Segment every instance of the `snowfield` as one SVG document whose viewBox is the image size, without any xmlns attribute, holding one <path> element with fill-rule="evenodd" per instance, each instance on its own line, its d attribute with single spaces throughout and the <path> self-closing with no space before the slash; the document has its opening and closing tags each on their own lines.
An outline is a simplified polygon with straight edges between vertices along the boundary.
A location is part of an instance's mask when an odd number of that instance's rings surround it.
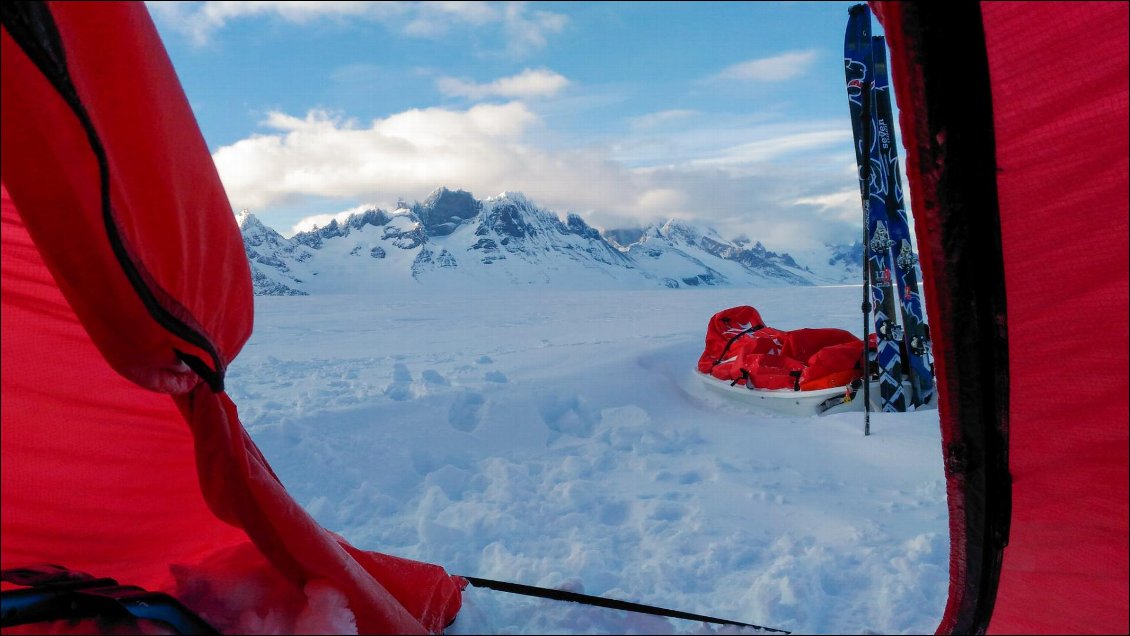
<svg viewBox="0 0 1130 636">
<path fill-rule="evenodd" d="M 862 412 L 796 419 L 757 411 L 706 390 L 693 372 L 711 315 L 733 305 L 752 304 L 773 328 L 834 327 L 860 332 L 860 286 L 591 292 L 512 288 L 482 294 L 418 291 L 376 295 L 257 297 L 255 334 L 230 369 L 227 385 L 248 430 L 292 495 L 324 525 L 360 547 L 440 564 L 451 573 L 568 589 L 803 633 L 933 633 L 944 607 L 948 583 L 948 523 L 937 411 L 872 415 L 872 435 L 864 438 Z M 719 628 L 467 588 L 463 609 L 448 633 L 709 633 Z"/>
</svg>

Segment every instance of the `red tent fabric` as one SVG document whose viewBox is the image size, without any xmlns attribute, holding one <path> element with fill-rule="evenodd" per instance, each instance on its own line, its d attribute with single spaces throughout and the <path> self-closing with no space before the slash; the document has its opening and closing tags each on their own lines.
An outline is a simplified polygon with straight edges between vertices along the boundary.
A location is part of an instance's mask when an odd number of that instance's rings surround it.
<svg viewBox="0 0 1130 636">
<path fill-rule="evenodd" d="M 218 590 L 201 589 L 194 571 L 269 582 L 252 611 L 278 610 L 283 630 L 300 625 L 311 590 L 329 590 L 344 597 L 362 632 L 439 632 L 458 612 L 462 580 L 435 566 L 358 550 L 320 526 L 288 495 L 240 424 L 235 406 L 223 391 L 223 372 L 252 332 L 253 310 L 250 273 L 236 224 L 209 153 L 143 3 L 23 3 L 6 11 L 2 39 L 2 318 L 2 447 L 0 567 L 48 562 L 175 594 L 222 629 L 238 629 L 239 610 Z"/>
<path fill-rule="evenodd" d="M 345 597 L 361 632 L 440 631 L 460 608 L 459 581 L 433 566 L 358 550 L 317 525 L 286 493 L 244 431 L 223 388 L 224 371 L 251 333 L 252 306 L 246 260 L 220 182 L 155 31 L 141 3 L 7 3 L 0 47 L 2 259 L 0 449 L 0 568 L 48 561 L 174 594 L 221 626 L 233 629 L 245 611 L 279 610 L 279 631 L 307 626 L 301 614 L 314 595 L 329 588 Z M 936 359 L 951 532 L 951 592 L 938 631 L 1128 633 L 1128 262 L 1128 5 L 1124 3 L 875 3 L 889 41 Z M 226 605 L 222 589 L 200 586 L 194 572 L 269 583 L 250 606 Z"/>
<path fill-rule="evenodd" d="M 1073 3 L 1039 4 L 1022 9 L 982 3 L 993 93 L 1001 221 L 1009 312 L 1009 345 L 1014 389 L 1010 403 L 1010 467 L 1014 480 L 1012 528 L 991 628 L 996 634 L 1070 629 L 1128 632 L 1128 470 L 1127 404 L 1128 340 L 1128 139 L 1128 4 L 1104 3 L 1081 7 Z M 1071 329 L 1071 339 L 1048 338 L 1057 327 Z"/>
<path fill-rule="evenodd" d="M 978 7 L 932 4 L 875 3 L 891 46 L 893 82 L 898 99 L 928 303 L 931 308 L 951 517 L 951 582 L 949 602 L 938 632 L 989 630 L 996 633 L 1128 633 L 1128 621 L 1128 286 L 1128 37 L 1128 3 L 982 3 Z"/>
</svg>

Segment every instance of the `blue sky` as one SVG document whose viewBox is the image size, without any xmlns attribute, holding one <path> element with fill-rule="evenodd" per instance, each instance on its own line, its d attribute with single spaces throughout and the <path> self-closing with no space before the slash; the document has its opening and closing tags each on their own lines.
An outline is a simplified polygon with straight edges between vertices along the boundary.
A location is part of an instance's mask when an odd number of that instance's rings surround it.
<svg viewBox="0 0 1130 636">
<path fill-rule="evenodd" d="M 163 3 L 148 4 L 192 105 L 236 211 L 245 207 L 288 236 L 294 228 L 361 205 L 393 206 L 398 198 L 417 201 L 439 186 L 467 189 L 480 199 L 512 189 L 559 213 L 576 212 L 600 228 L 639 226 L 676 217 L 712 225 L 728 237 L 743 233 L 772 247 L 799 249 L 821 242 L 852 242 L 861 223 L 842 67 L 843 32 L 851 2 L 723 3 L 444 3 L 283 2 Z"/>
</svg>

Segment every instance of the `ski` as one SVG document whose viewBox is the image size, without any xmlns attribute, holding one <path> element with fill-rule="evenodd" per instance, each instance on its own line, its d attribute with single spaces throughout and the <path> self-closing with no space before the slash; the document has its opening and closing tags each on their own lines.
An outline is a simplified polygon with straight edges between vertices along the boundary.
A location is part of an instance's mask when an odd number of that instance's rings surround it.
<svg viewBox="0 0 1130 636">
<path fill-rule="evenodd" d="M 871 38 L 871 12 L 865 4 L 851 6 L 845 38 L 844 62 L 849 106 L 854 137 L 867 237 L 865 267 L 871 290 L 871 309 L 878 341 L 876 359 L 879 369 L 879 386 L 883 411 L 901 412 L 907 410 L 907 398 L 903 385 L 903 373 L 900 346 L 903 331 L 897 320 L 897 307 L 892 278 L 894 273 L 886 198 L 887 192 L 887 176 L 877 149 L 875 110 L 871 97 L 874 80 L 873 49 Z"/>
<path fill-rule="evenodd" d="M 883 171 L 886 197 L 885 206 L 888 218 L 887 228 L 894 253 L 895 266 L 894 271 L 899 295 L 911 402 L 916 407 L 930 403 L 935 391 L 927 324 L 916 271 L 917 257 L 913 251 L 904 200 L 897 150 L 893 136 L 894 121 L 886 59 L 885 37 L 872 36 L 873 75 L 874 81 L 872 98 L 875 108 L 875 120 L 879 155 L 884 167 Z"/>
</svg>

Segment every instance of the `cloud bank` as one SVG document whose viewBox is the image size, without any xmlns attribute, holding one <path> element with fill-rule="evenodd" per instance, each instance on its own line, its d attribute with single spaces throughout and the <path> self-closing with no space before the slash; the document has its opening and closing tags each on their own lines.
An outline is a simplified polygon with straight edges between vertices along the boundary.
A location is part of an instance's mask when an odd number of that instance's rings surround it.
<svg viewBox="0 0 1130 636">
<path fill-rule="evenodd" d="M 858 202 L 840 194 L 852 176 L 828 190 L 827 179 L 810 170 L 813 152 L 850 167 L 850 141 L 839 130 L 825 130 L 813 125 L 774 124 L 741 131 L 743 143 L 728 130 L 718 130 L 709 144 L 700 129 L 671 134 L 666 140 L 676 144 L 682 134 L 688 139 L 688 156 L 665 164 L 629 167 L 609 145 L 550 150 L 537 144 L 546 131 L 544 121 L 524 102 L 512 101 L 500 104 L 482 103 L 463 110 L 436 107 L 409 110 L 363 123 L 317 109 L 300 116 L 272 111 L 262 124 L 267 131 L 218 149 L 213 156 L 234 209 L 249 208 L 272 224 L 271 207 L 309 200 L 341 201 L 337 210 L 365 201 L 390 209 L 397 199 L 420 200 L 438 186 L 467 189 L 480 199 L 509 190 L 524 192 L 540 205 L 561 213 L 576 212 L 601 228 L 640 226 L 674 217 L 702 221 L 730 234 L 749 233 L 782 247 L 837 241 Z M 686 113 L 659 112 L 644 123 L 682 120 Z"/>
</svg>

